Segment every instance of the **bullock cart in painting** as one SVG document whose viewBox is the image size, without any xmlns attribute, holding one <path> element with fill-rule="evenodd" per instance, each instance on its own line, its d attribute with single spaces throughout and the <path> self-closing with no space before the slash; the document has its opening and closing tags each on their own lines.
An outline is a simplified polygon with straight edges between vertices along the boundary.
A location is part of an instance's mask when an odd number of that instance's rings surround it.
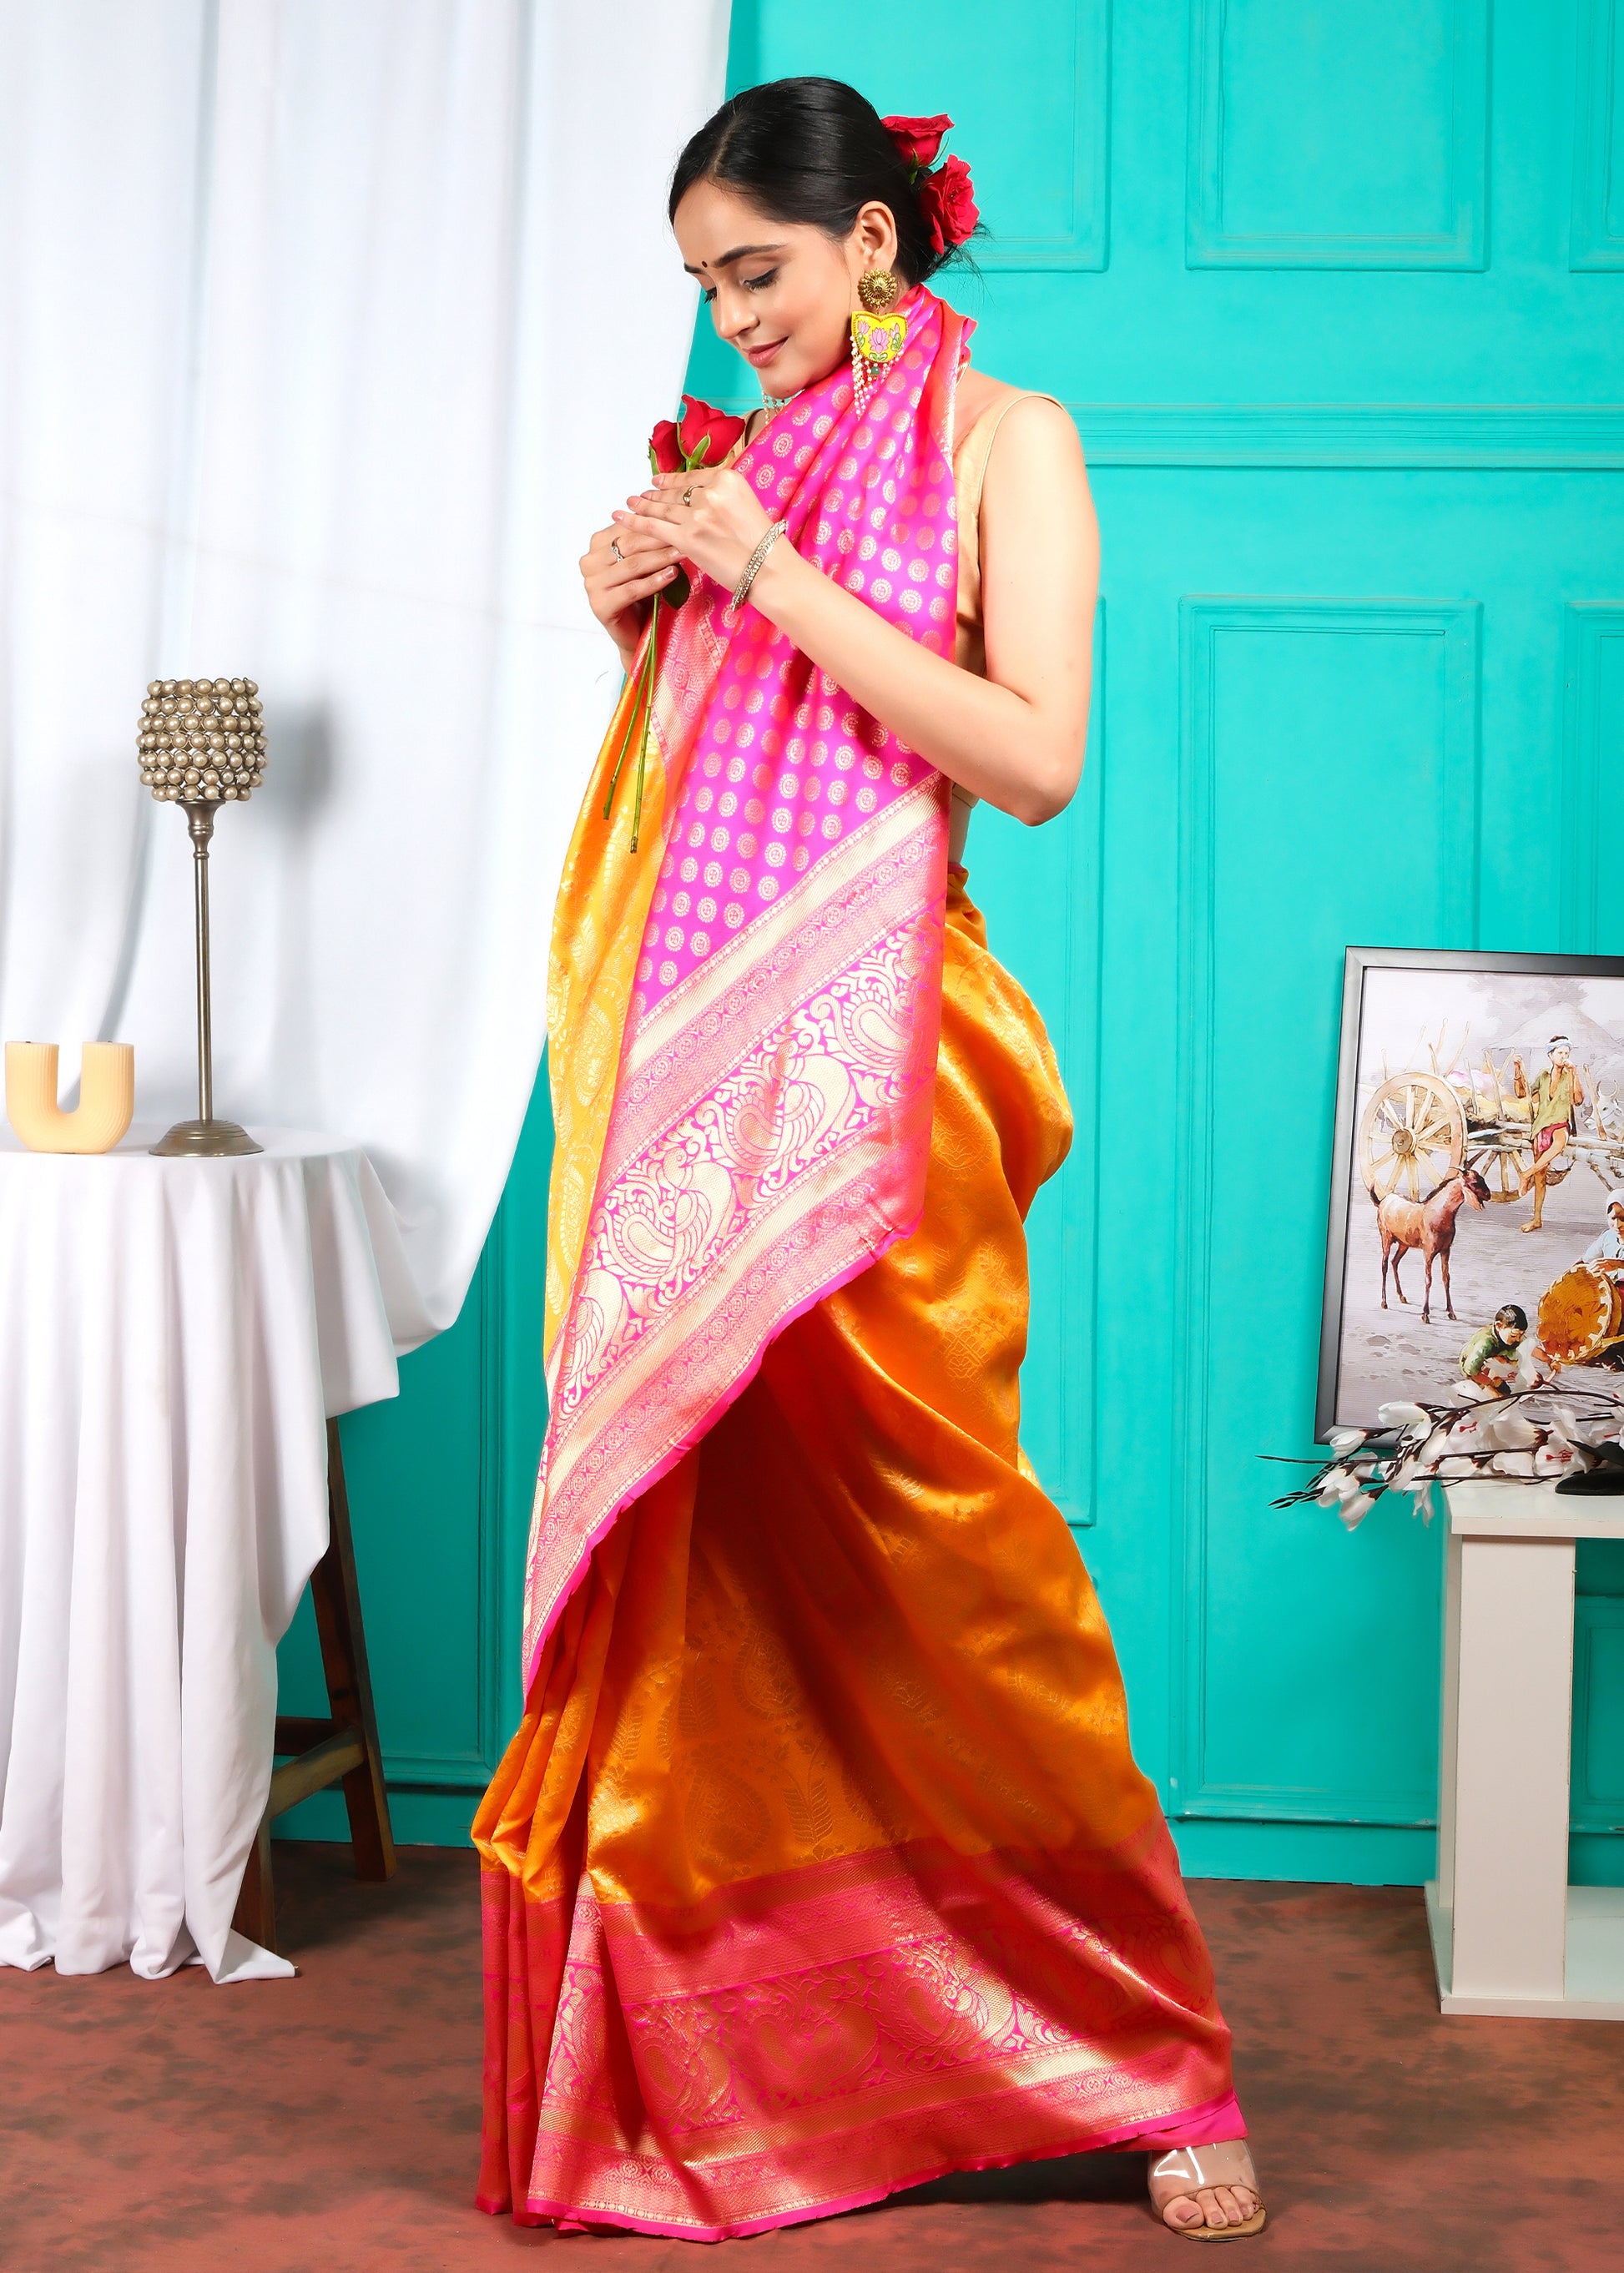
<svg viewBox="0 0 1624 2273">
<path fill-rule="evenodd" d="M 1530 1099 L 1508 1054 L 1499 1066 L 1486 1051 L 1480 1067 L 1445 1071 L 1410 1069 L 1384 1078 L 1364 1106 L 1357 1129 L 1358 1173 L 1377 1202 L 1393 1193 L 1418 1201 L 1430 1195 L 1454 1169 L 1471 1168 L 1485 1179 L 1492 1203 L 1506 1204 L 1519 1198 L 1522 1178 L 1534 1166 Z M 1564 1155 L 1550 1167 L 1548 1182 L 1558 1185 L 1580 1163 L 1587 1164 L 1608 1190 L 1624 1184 L 1624 1106 L 1579 1069 L 1588 1103 Z"/>
</svg>

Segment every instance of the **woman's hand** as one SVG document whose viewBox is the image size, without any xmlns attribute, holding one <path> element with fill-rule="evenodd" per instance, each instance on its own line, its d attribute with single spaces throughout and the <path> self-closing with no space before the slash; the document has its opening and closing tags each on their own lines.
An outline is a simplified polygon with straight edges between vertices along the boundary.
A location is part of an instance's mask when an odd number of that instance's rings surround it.
<svg viewBox="0 0 1624 2273">
<path fill-rule="evenodd" d="M 652 489 L 628 499 L 632 537 L 652 545 L 673 545 L 727 590 L 735 586 L 771 521 L 744 477 L 733 469 L 703 470 L 659 474 Z"/>
<path fill-rule="evenodd" d="M 611 526 L 597 532 L 578 563 L 591 612 L 612 637 L 628 671 L 642 633 L 648 600 L 673 580 L 679 558 L 668 530 L 644 529 L 640 535 L 633 528 L 630 514 L 616 514 Z"/>
</svg>

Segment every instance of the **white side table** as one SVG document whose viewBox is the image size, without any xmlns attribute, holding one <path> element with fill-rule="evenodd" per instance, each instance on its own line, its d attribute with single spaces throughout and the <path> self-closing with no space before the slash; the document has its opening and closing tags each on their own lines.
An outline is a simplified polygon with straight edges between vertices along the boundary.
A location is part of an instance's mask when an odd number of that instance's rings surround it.
<svg viewBox="0 0 1624 2273">
<path fill-rule="evenodd" d="M 1447 1487 L 1438 1879 L 1425 1891 L 1441 2010 L 1447 2014 L 1624 2021 L 1624 1888 L 1569 1887 L 1568 1879 L 1575 1540 L 1624 1537 L 1624 1497 L 1559 1496 L 1553 1483 L 1530 1485 L 1470 1480 Z"/>
<path fill-rule="evenodd" d="M 328 1540 L 327 1418 L 398 1392 L 395 1348 L 417 1337 L 420 1311 L 392 1209 L 365 1154 L 328 1136 L 262 1129 L 263 1152 L 221 1159 L 153 1159 L 151 1128 L 102 1157 L 30 1153 L 0 1134 L 0 1964 L 86 1974 L 121 1962 L 156 1978 L 199 1956 L 217 1982 L 289 1975 L 290 1965 L 232 1929 L 233 1912 L 271 1786 L 276 1699 L 275 1647 Z"/>
</svg>

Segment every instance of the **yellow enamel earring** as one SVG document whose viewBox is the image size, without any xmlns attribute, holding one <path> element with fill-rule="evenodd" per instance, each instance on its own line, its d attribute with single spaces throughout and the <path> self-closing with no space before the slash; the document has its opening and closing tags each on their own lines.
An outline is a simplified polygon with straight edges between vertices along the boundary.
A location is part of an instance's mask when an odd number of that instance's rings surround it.
<svg viewBox="0 0 1624 2273">
<path fill-rule="evenodd" d="M 900 356 L 906 340 L 906 319 L 891 311 L 903 291 L 899 279 L 889 269 L 865 272 L 859 279 L 858 292 L 862 306 L 850 317 L 854 402 L 860 416 L 864 410 L 869 395 L 886 368 Z"/>
</svg>

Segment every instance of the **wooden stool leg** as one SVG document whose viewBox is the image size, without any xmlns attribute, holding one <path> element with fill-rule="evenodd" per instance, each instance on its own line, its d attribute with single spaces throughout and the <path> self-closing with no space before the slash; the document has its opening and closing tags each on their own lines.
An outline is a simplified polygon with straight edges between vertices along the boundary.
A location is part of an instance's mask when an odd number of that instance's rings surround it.
<svg viewBox="0 0 1624 2273">
<path fill-rule="evenodd" d="M 357 1876 L 364 1880 L 384 1880 L 394 1874 L 396 1864 L 362 1621 L 350 1514 L 337 1422 L 328 1421 L 330 1543 L 312 1577 L 312 1599 L 333 1722 L 337 1730 L 356 1729 L 364 1745 L 362 1762 L 342 1778 Z"/>
<path fill-rule="evenodd" d="M 261 1819 L 244 1872 L 233 1919 L 234 1930 L 273 1954 L 276 1953 L 274 1894 L 270 1834 L 270 1818 L 268 1813 Z"/>
<path fill-rule="evenodd" d="M 272 1952 L 276 1949 L 270 1831 L 271 1821 L 312 1794 L 342 1779 L 357 1878 L 380 1882 L 395 1874 L 396 1861 L 364 1635 L 347 1494 L 337 1423 L 327 1422 L 330 1542 L 310 1579 L 331 1717 L 276 1716 L 276 1752 L 289 1756 L 273 1769 L 268 1801 L 245 1870 L 233 1922 L 237 1931 Z"/>
</svg>

